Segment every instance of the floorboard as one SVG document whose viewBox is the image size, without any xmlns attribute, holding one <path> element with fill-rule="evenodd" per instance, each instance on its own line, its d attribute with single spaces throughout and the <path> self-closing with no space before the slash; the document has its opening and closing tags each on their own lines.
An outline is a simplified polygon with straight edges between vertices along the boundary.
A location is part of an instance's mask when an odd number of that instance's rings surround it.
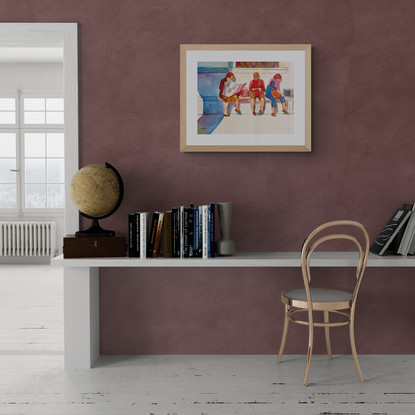
<svg viewBox="0 0 415 415">
<path fill-rule="evenodd" d="M 366 379 L 365 384 L 359 383 L 351 355 L 334 356 L 330 362 L 326 356 L 313 356 L 309 387 L 303 388 L 301 384 L 305 366 L 305 356 L 285 355 L 280 365 L 275 364 L 275 356 L 263 355 L 233 355 L 219 356 L 197 355 L 167 356 L 101 356 L 93 370 L 64 371 L 63 364 L 62 276 L 58 270 L 43 266 L 26 267 L 9 266 L 0 268 L 0 415 L 137 415 L 257 415 L 280 414 L 284 415 L 337 414 L 381 414 L 396 415 L 415 414 L 415 355 L 360 355 L 360 363 Z"/>
</svg>

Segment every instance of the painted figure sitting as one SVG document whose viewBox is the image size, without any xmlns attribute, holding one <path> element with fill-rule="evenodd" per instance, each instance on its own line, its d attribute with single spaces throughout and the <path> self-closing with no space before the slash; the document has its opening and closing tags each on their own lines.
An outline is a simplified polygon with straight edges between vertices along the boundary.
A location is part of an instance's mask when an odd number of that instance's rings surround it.
<svg viewBox="0 0 415 415">
<path fill-rule="evenodd" d="M 279 74 L 275 74 L 271 79 L 268 84 L 265 92 L 265 96 L 271 101 L 271 105 L 272 109 L 271 116 L 276 116 L 277 108 L 277 98 L 281 102 L 284 115 L 289 113 L 286 107 L 286 100 L 280 89 L 280 84 L 282 81 L 282 76 Z"/>
<path fill-rule="evenodd" d="M 258 98 L 260 102 L 260 110 L 258 115 L 264 115 L 265 97 L 264 93 L 265 89 L 264 81 L 260 77 L 259 72 L 254 72 L 253 77 L 254 79 L 250 81 L 249 88 L 249 93 L 251 110 L 253 115 L 257 115 L 255 109 L 255 102 Z"/>
</svg>

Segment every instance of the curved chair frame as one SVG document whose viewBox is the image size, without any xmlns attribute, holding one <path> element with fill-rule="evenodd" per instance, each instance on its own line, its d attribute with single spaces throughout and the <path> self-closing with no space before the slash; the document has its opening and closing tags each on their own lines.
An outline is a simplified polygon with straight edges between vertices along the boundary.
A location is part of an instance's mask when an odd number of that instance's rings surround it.
<svg viewBox="0 0 415 415">
<path fill-rule="evenodd" d="M 280 364 L 287 336 L 289 322 L 309 326 L 307 357 L 306 368 L 302 385 L 307 387 L 310 371 L 313 343 L 314 327 L 324 327 L 328 359 L 332 358 L 330 338 L 330 327 L 336 327 L 349 325 L 350 344 L 356 370 L 360 381 L 365 382 L 358 360 L 355 343 L 354 329 L 356 301 L 367 262 L 369 251 L 369 237 L 367 231 L 359 222 L 347 220 L 340 220 L 326 223 L 318 227 L 308 236 L 303 245 L 301 253 L 301 266 L 306 299 L 291 298 L 284 294 L 290 290 L 285 290 L 281 295 L 281 300 L 285 305 L 285 313 L 283 333 L 277 361 Z M 312 300 L 312 290 L 310 286 L 311 279 L 310 262 L 312 254 L 319 245 L 328 241 L 341 239 L 352 241 L 357 248 L 358 256 L 358 261 L 356 269 L 356 280 L 354 290 L 350 299 L 335 299 L 331 301 Z M 330 234 L 316 239 L 318 234 L 330 227 L 349 226 L 360 229 L 363 238 L 362 243 L 354 236 L 342 233 Z M 343 316 L 345 320 L 338 322 L 330 322 L 328 313 L 334 313 Z M 324 322 L 314 322 L 313 311 L 323 311 Z M 307 312 L 308 320 L 297 319 L 294 315 L 300 312 Z"/>
</svg>

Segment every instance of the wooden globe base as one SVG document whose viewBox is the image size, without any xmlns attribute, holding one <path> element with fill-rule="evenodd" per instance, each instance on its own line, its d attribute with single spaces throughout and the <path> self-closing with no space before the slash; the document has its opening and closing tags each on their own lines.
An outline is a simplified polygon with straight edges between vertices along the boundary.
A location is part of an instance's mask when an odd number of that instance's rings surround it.
<svg viewBox="0 0 415 415">
<path fill-rule="evenodd" d="M 100 226 L 97 218 L 93 218 L 91 226 L 86 230 L 82 231 L 77 231 L 75 234 L 76 237 L 110 237 L 115 236 L 115 232 L 110 230 L 105 230 Z"/>
</svg>

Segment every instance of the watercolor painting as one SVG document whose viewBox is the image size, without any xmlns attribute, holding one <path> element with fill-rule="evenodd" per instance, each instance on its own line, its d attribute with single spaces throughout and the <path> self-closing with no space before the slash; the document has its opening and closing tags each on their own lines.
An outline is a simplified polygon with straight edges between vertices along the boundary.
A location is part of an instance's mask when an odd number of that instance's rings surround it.
<svg viewBox="0 0 415 415">
<path fill-rule="evenodd" d="M 198 102 L 198 109 L 197 130 L 198 134 L 218 134 L 283 133 L 293 133 L 294 107 L 293 62 L 197 62 L 198 80 L 197 91 L 199 95 Z"/>
<path fill-rule="evenodd" d="M 311 49 L 310 45 L 181 45 L 181 151 L 311 151 L 311 102 L 310 67 Z"/>
</svg>

